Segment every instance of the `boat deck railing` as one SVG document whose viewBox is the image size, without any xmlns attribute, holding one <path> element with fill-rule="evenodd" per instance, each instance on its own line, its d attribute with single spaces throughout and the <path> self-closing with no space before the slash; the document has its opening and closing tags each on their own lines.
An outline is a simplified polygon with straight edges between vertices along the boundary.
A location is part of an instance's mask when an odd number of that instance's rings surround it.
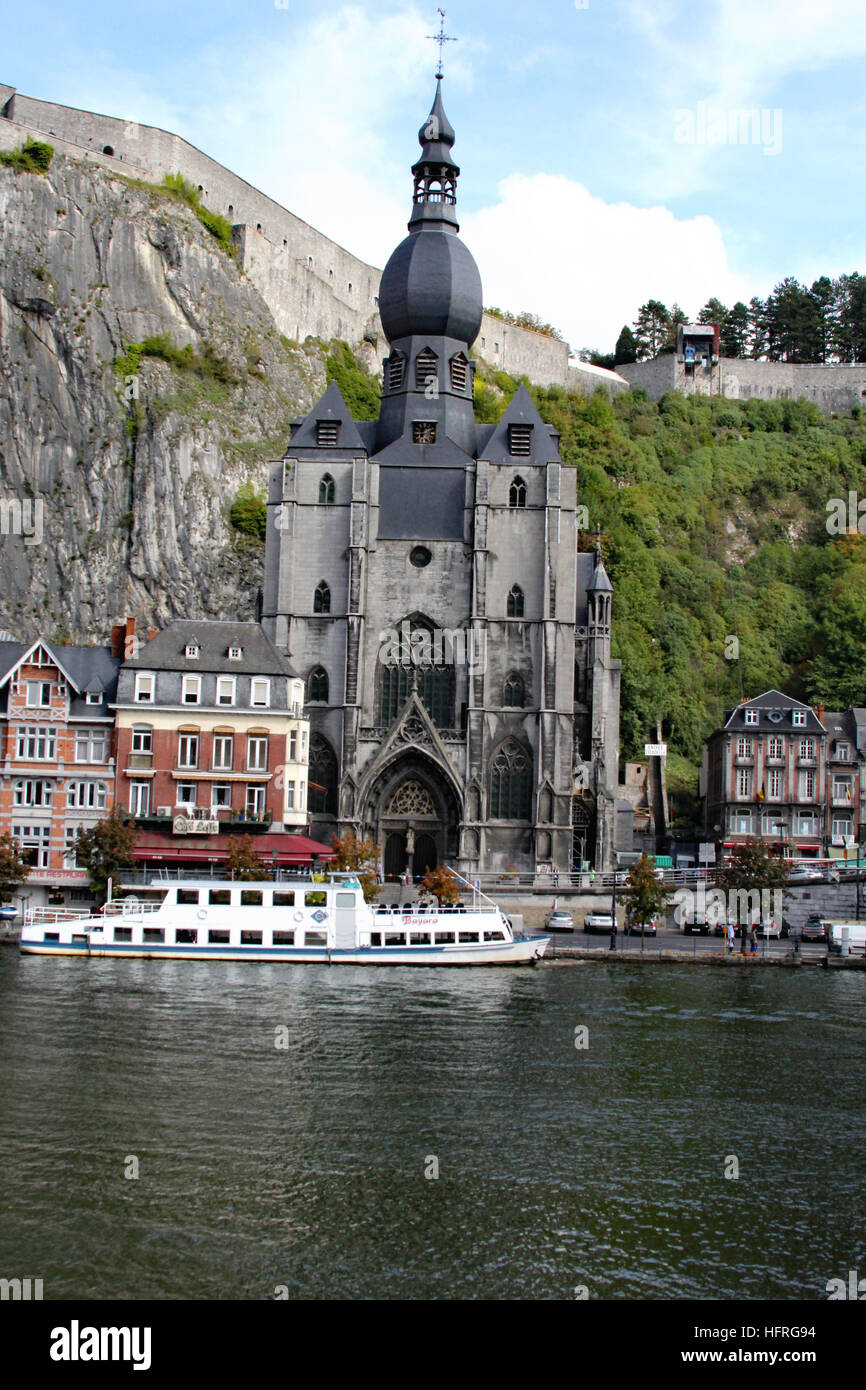
<svg viewBox="0 0 866 1390">
<path fill-rule="evenodd" d="M 162 903 L 134 902 L 126 900 L 114 900 L 99 911 L 85 910 L 81 911 L 47 906 L 37 906 L 27 909 L 25 913 L 25 921 L 29 923 L 57 924 L 72 923 L 92 923 L 101 924 L 107 918 L 134 916 L 159 912 Z"/>
</svg>

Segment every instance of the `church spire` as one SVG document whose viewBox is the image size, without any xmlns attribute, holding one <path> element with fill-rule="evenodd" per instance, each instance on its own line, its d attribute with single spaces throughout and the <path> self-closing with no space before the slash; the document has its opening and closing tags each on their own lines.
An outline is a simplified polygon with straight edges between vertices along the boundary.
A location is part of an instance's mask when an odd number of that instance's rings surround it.
<svg viewBox="0 0 866 1390">
<path fill-rule="evenodd" d="M 408 225 L 411 232 L 430 225 L 440 227 L 446 223 L 446 229 L 459 230 L 456 215 L 456 181 L 460 172 L 452 156 L 455 133 L 445 113 L 442 98 L 442 72 L 436 76 L 436 92 L 430 113 L 418 132 L 421 154 L 412 168 L 414 180 L 413 211 Z"/>
</svg>

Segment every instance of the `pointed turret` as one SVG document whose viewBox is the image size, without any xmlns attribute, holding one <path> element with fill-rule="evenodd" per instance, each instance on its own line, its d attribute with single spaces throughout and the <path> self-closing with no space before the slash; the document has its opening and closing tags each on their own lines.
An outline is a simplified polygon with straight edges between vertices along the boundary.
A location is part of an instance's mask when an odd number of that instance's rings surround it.
<svg viewBox="0 0 866 1390">
<path fill-rule="evenodd" d="M 459 231 L 456 215 L 456 181 L 460 172 L 451 154 L 455 133 L 445 113 L 442 99 L 441 76 L 437 75 L 437 88 L 430 115 L 417 133 L 422 152 L 412 169 L 414 180 L 413 212 L 408 225 L 410 230 L 429 222 L 449 224 Z"/>
</svg>

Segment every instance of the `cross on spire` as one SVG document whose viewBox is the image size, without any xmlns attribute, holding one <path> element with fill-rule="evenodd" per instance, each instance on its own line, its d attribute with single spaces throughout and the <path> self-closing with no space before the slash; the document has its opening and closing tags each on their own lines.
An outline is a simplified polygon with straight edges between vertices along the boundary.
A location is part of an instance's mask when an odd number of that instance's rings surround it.
<svg viewBox="0 0 866 1390">
<path fill-rule="evenodd" d="M 444 23 L 445 17 L 445 12 L 438 8 L 437 11 L 440 16 L 440 29 L 438 34 L 426 36 L 427 38 L 437 42 L 439 46 L 439 57 L 438 68 L 436 74 L 437 80 L 443 77 L 442 61 L 443 57 L 443 47 L 446 42 L 458 41 L 455 37 L 446 35 Z"/>
</svg>

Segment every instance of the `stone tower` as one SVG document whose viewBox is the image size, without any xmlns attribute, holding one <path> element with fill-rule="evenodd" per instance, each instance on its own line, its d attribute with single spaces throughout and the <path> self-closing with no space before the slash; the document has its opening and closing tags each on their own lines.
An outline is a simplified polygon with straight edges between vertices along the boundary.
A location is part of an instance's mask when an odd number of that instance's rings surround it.
<svg viewBox="0 0 866 1390">
<path fill-rule="evenodd" d="M 305 678 L 312 734 L 310 780 L 314 835 L 352 827 L 377 839 L 387 875 L 449 862 L 470 874 L 485 870 L 571 868 L 577 763 L 589 765 L 592 797 L 600 790 L 594 748 L 616 785 L 618 718 L 609 716 L 610 585 L 599 558 L 592 570 L 593 634 L 576 641 L 579 608 L 589 597 L 578 593 L 576 472 L 559 461 L 557 432 L 543 422 L 524 386 L 520 388 L 497 426 L 474 421 L 472 347 L 482 319 L 482 289 L 477 266 L 458 234 L 454 141 L 438 76 L 433 106 L 420 131 L 408 233 L 389 259 L 380 284 L 380 315 L 391 351 L 384 361 L 382 404 L 377 422 L 353 422 L 334 382 L 307 418 L 294 424 L 284 459 L 271 465 L 263 624 Z M 576 677 L 600 732 L 583 758 L 575 746 Z M 601 834 L 598 862 L 609 857 L 610 834 Z"/>
</svg>

